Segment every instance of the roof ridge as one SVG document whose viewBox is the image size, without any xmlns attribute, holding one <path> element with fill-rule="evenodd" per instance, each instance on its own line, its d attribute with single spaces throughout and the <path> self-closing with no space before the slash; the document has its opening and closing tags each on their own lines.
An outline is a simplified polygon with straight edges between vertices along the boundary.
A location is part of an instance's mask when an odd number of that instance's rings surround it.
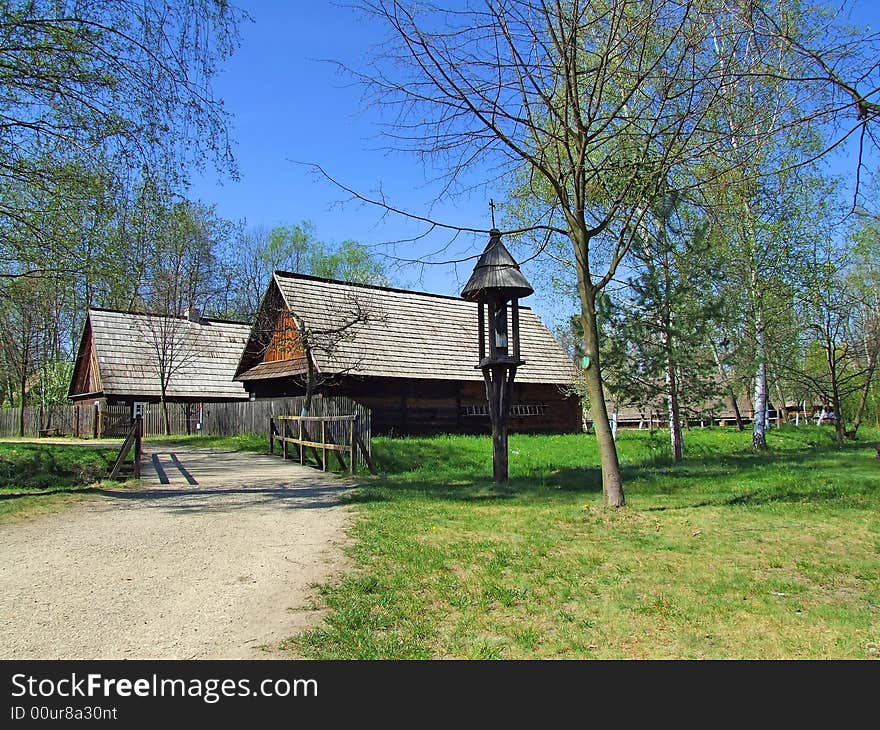
<svg viewBox="0 0 880 730">
<path fill-rule="evenodd" d="M 337 284 L 366 289 L 436 298 L 471 304 L 459 296 L 448 295 L 389 286 L 352 282 L 324 277 L 281 270 L 275 270 L 272 275 L 285 279 L 298 279 L 333 284 Z M 519 309 L 533 309 L 529 306 L 520 304 Z"/>
<path fill-rule="evenodd" d="M 93 306 L 88 307 L 89 312 L 95 311 L 119 314 L 134 315 L 154 317 L 166 317 L 184 320 L 189 319 L 184 315 L 179 315 L 165 314 L 147 311 L 127 310 Z M 213 317 L 200 317 L 200 319 L 210 322 L 214 322 L 236 324 L 252 327 L 254 323 L 240 320 L 225 319 Z"/>
</svg>

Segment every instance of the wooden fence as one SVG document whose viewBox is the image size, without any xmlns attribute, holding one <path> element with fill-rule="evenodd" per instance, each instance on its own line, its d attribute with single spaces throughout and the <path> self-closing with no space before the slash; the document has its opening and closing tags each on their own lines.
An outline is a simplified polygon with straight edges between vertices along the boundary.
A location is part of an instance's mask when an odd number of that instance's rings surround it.
<svg viewBox="0 0 880 730">
<path fill-rule="evenodd" d="M 209 436 L 227 436 L 249 434 L 267 434 L 269 419 L 275 416 L 300 416 L 304 401 L 303 397 L 223 403 L 169 403 L 168 408 L 172 435 L 199 434 Z M 39 407 L 25 407 L 25 436 L 37 437 L 40 431 L 50 427 L 59 429 L 67 435 L 89 438 L 96 436 L 123 438 L 128 435 L 132 421 L 132 411 L 129 405 L 108 405 L 104 403 L 85 402 L 77 406 L 72 405 L 57 407 L 46 413 Z M 370 410 L 348 398 L 315 396 L 309 414 L 316 417 L 357 416 L 357 433 L 369 451 L 371 442 Z M 164 433 L 162 409 L 160 403 L 144 403 L 143 408 L 143 437 L 160 435 Z M 0 437 L 18 436 L 19 409 L 0 409 Z M 367 466 L 359 455 L 358 466 Z"/>
<path fill-rule="evenodd" d="M 74 433 L 76 414 L 73 404 L 47 409 L 37 406 L 29 406 L 24 409 L 24 435 L 30 437 L 37 437 L 42 429 L 56 429 L 68 435 Z M 2 408 L 0 412 L 0 437 L 19 436 L 19 420 L 20 412 L 18 408 Z M 91 429 L 91 421 L 87 425 Z"/>
<path fill-rule="evenodd" d="M 276 415 L 270 418 L 269 425 L 270 453 L 274 453 L 274 444 L 276 440 L 281 441 L 281 454 L 283 459 L 287 459 L 290 451 L 289 445 L 298 447 L 298 457 L 300 464 L 307 464 L 307 453 L 311 451 L 317 463 L 325 472 L 329 469 L 328 452 L 332 453 L 343 470 L 347 470 L 354 476 L 358 464 L 366 464 L 372 474 L 378 474 L 367 447 L 358 433 L 359 415 L 315 416 Z M 349 465 L 345 464 L 342 453 L 349 454 Z"/>
</svg>

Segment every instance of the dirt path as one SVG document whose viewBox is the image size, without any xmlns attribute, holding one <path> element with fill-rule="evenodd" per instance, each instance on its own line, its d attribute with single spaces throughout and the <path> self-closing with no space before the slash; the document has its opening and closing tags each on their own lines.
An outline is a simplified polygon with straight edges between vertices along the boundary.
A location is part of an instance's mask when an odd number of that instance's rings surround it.
<svg viewBox="0 0 880 730">
<path fill-rule="evenodd" d="M 337 501 L 346 485 L 332 476 L 271 457 L 181 447 L 159 455 L 160 466 L 179 462 L 184 470 L 170 471 L 169 484 L 161 484 L 154 474 L 144 473 L 150 488 L 137 492 L 120 492 L 89 499 L 53 514 L 0 525 L 0 658 L 289 658 L 277 651 L 278 642 L 316 623 L 321 617 L 312 607 L 314 585 L 345 566 L 342 550 L 350 512 Z"/>
</svg>

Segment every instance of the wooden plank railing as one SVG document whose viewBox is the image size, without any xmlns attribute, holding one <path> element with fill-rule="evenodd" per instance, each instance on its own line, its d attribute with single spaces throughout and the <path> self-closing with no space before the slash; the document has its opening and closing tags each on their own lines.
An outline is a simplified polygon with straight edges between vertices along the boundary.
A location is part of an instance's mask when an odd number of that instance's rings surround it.
<svg viewBox="0 0 880 730">
<path fill-rule="evenodd" d="M 328 468 L 328 452 L 334 455 L 341 468 L 354 476 L 359 452 L 372 475 L 378 474 L 368 448 L 364 443 L 358 431 L 359 415 L 323 416 L 304 416 L 281 415 L 270 417 L 269 428 L 270 453 L 274 454 L 275 441 L 280 441 L 282 459 L 289 458 L 289 445 L 298 446 L 299 464 L 306 464 L 306 450 L 311 451 L 317 463 L 326 472 Z M 336 424 L 348 424 L 343 442 L 335 441 L 333 431 L 337 429 L 327 427 Z M 347 467 L 342 456 L 346 452 L 349 456 L 349 464 Z M 317 428 L 312 427 L 320 427 L 320 438 L 318 437 Z"/>
<path fill-rule="evenodd" d="M 143 421 L 141 416 L 137 415 L 132 421 L 130 429 L 111 470 L 109 478 L 114 479 L 118 478 L 120 472 L 123 464 L 130 450 L 134 447 L 134 452 L 133 461 L 135 478 L 140 478 L 140 464 L 142 457 L 142 449 Z"/>
</svg>

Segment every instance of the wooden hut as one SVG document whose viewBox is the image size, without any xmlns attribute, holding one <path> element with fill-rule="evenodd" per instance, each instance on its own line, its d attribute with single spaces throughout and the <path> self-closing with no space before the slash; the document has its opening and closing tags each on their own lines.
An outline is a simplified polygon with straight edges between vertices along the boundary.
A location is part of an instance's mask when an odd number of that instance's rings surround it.
<svg viewBox="0 0 880 730">
<path fill-rule="evenodd" d="M 371 408 L 373 432 L 402 434 L 447 433 L 483 433 L 491 429 L 485 387 L 479 365 L 477 304 L 454 297 L 383 287 L 355 284 L 293 273 L 275 272 L 257 315 L 255 324 L 235 376 L 255 398 L 302 395 L 310 377 L 316 392 L 346 396 Z M 511 430 L 523 432 L 568 432 L 581 430 L 580 400 L 569 392 L 575 373 L 573 363 L 531 308 L 520 308 L 521 350 L 526 364 L 518 370 L 512 398 Z"/>
<path fill-rule="evenodd" d="M 249 396 L 243 386 L 233 378 L 251 329 L 249 324 L 201 317 L 196 311 L 180 317 L 91 308 L 86 319 L 68 394 L 78 407 L 76 422 L 93 424 L 94 435 L 108 435 L 115 430 L 107 427 L 107 418 L 95 418 L 92 412 L 111 413 L 125 423 L 139 409 L 160 401 L 162 381 L 166 383 L 166 402 L 176 404 L 193 404 L 247 400 Z M 80 417 L 80 409 L 88 409 L 88 418 Z"/>
</svg>

